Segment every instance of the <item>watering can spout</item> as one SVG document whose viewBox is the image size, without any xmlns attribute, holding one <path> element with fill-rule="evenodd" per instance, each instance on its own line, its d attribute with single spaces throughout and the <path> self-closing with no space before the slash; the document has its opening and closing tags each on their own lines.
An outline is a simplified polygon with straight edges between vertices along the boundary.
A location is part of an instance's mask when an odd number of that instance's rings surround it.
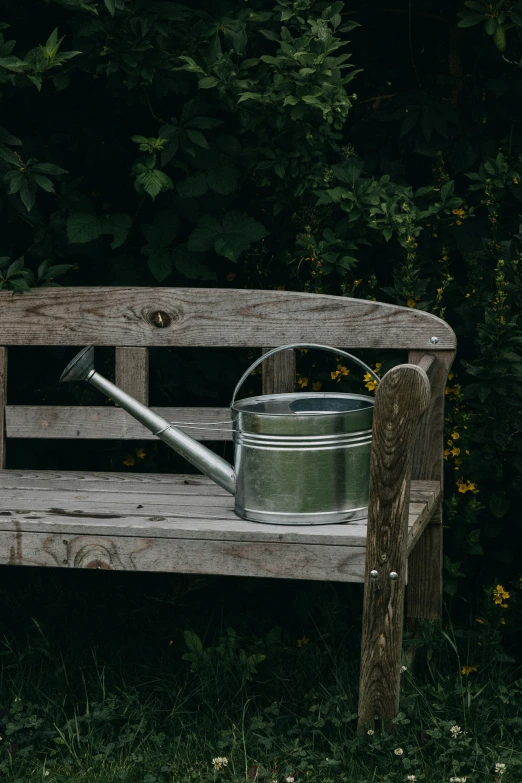
<svg viewBox="0 0 522 783">
<path fill-rule="evenodd" d="M 223 459 L 170 423 L 99 374 L 94 367 L 94 350 L 92 345 L 81 350 L 66 367 L 60 378 L 60 382 L 87 381 L 104 393 L 165 443 L 231 494 L 235 494 L 235 472 L 232 466 Z"/>
</svg>

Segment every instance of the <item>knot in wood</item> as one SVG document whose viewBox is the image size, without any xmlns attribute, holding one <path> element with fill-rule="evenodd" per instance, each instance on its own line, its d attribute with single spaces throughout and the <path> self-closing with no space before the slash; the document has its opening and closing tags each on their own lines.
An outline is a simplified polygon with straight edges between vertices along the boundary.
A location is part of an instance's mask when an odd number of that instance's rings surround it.
<svg viewBox="0 0 522 783">
<path fill-rule="evenodd" d="M 74 556 L 74 567 L 79 568 L 83 568 L 103 570 L 111 570 L 112 566 L 112 559 L 111 552 L 103 545 L 96 543 L 88 543 L 81 546 Z"/>
<path fill-rule="evenodd" d="M 155 327 L 160 328 L 167 328 L 172 322 L 172 317 L 167 313 L 163 311 L 158 310 L 150 314 L 149 320 Z"/>
</svg>

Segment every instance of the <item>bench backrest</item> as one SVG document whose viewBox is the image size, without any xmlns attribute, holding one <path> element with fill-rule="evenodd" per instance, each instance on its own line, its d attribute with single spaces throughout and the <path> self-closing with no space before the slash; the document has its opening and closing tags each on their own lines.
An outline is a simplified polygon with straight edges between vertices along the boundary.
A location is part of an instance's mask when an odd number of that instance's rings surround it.
<svg viewBox="0 0 522 783">
<path fill-rule="evenodd" d="M 359 299 L 281 291 L 186 288 L 41 288 L 23 296 L 0 292 L 0 468 L 5 466 L 5 442 L 7 437 L 146 439 L 155 437 L 119 408 L 76 406 L 6 406 L 8 346 L 42 345 L 81 346 L 88 344 L 116 347 L 116 384 L 142 401 L 148 403 L 148 347 L 159 346 L 273 347 L 292 342 L 323 343 L 342 348 L 409 349 L 409 362 L 430 364 L 432 402 L 420 430 L 413 471 L 414 478 L 441 480 L 443 409 L 445 384 L 456 346 L 455 336 L 448 324 L 433 315 L 412 309 Z M 295 380 L 295 358 L 289 350 L 269 360 L 263 365 L 263 392 L 270 393 L 294 390 Z M 222 422 L 227 419 L 228 410 L 216 408 L 158 408 L 167 420 L 192 422 L 200 420 Z M 231 435 L 220 423 L 213 432 L 198 432 L 199 439 L 230 439 Z"/>
</svg>

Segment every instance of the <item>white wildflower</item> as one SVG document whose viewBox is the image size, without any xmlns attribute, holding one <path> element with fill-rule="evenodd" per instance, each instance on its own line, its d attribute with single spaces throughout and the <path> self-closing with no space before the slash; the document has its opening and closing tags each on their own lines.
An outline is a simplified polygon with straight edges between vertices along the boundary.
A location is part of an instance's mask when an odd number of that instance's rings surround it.
<svg viewBox="0 0 522 783">
<path fill-rule="evenodd" d="M 506 769 L 506 764 L 504 763 L 496 763 L 495 768 L 495 772 L 501 776 L 502 775 L 503 775 Z"/>
<path fill-rule="evenodd" d="M 374 735 L 374 731 L 373 729 L 369 729 L 367 732 L 367 734 L 371 736 Z"/>
<path fill-rule="evenodd" d="M 394 750 L 394 754 L 398 756 L 402 756 L 404 752 L 402 748 L 397 748 Z"/>
<path fill-rule="evenodd" d="M 409 781 L 409 783 L 415 783 L 417 779 L 415 775 L 413 774 L 407 776 L 407 781 Z"/>
<path fill-rule="evenodd" d="M 450 731 L 453 737 L 455 738 L 461 734 L 462 733 L 462 729 L 457 725 L 453 725 L 452 727 L 451 725 Z"/>
<path fill-rule="evenodd" d="M 450 779 L 450 783 L 466 783 L 467 779 L 466 775 L 465 777 L 451 777 Z"/>
<path fill-rule="evenodd" d="M 286 783 L 294 783 L 294 777 L 292 776 L 287 776 L 285 779 Z"/>
<path fill-rule="evenodd" d="M 227 766 L 228 764 L 228 758 L 224 757 L 216 757 L 212 759 L 212 764 L 215 770 L 220 770 Z"/>
<path fill-rule="evenodd" d="M 403 673 L 407 671 L 408 670 L 406 666 L 402 665 L 404 666 L 401 666 L 400 673 Z"/>
</svg>

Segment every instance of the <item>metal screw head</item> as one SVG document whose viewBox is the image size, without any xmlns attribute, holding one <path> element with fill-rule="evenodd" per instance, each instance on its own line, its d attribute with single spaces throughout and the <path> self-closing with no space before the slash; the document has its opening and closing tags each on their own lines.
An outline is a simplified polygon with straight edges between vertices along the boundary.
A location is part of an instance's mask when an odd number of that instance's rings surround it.
<svg viewBox="0 0 522 783">
<path fill-rule="evenodd" d="M 435 345 L 439 343 L 439 338 L 435 336 L 432 336 L 430 339 L 430 343 Z"/>
<path fill-rule="evenodd" d="M 390 580 L 395 581 L 398 579 L 398 573 L 394 571 L 391 571 L 389 575 Z"/>
<path fill-rule="evenodd" d="M 370 576 L 373 580 L 374 579 L 378 578 L 378 571 L 374 569 L 370 571 Z"/>
</svg>

